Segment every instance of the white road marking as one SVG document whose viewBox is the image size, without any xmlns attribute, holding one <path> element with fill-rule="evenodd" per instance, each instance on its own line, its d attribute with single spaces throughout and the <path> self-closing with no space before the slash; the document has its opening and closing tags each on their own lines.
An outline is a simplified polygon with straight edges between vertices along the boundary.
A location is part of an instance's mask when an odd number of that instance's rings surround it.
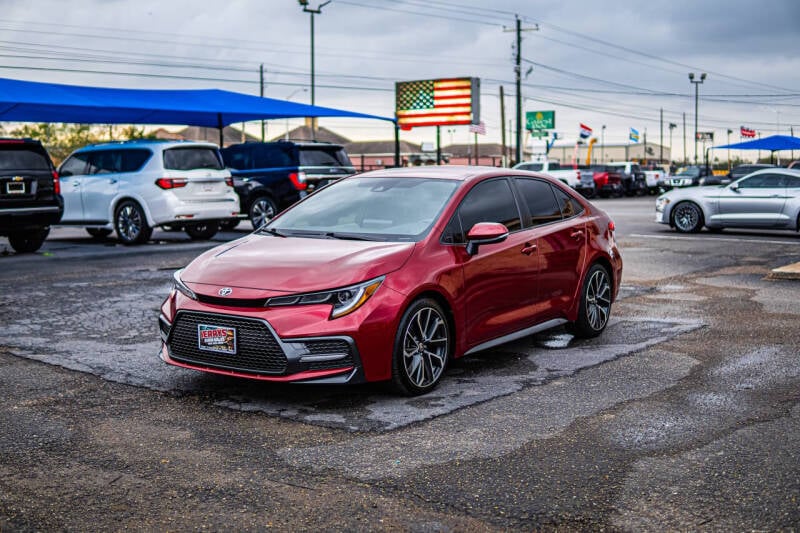
<svg viewBox="0 0 800 533">
<path fill-rule="evenodd" d="M 659 239 L 672 240 L 697 240 L 712 241 L 735 242 L 739 243 L 746 242 L 764 244 L 781 244 L 800 245 L 800 241 L 794 241 L 788 240 L 784 241 L 756 239 L 745 239 L 705 236 L 674 236 L 647 234 L 629 234 L 628 237 Z"/>
</svg>

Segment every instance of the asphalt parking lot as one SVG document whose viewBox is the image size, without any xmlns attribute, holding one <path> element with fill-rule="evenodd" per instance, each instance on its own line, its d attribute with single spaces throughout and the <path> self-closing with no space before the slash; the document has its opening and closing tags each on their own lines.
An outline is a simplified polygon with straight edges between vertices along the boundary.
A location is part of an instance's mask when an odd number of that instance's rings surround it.
<svg viewBox="0 0 800 533">
<path fill-rule="evenodd" d="M 431 395 L 413 399 L 396 397 L 379 384 L 346 388 L 264 385 L 168 367 L 158 360 L 157 308 L 169 288 L 172 273 L 215 242 L 192 242 L 182 233 L 156 232 L 150 244 L 134 248 L 94 240 L 77 229 L 55 229 L 39 254 L 16 256 L 0 241 L 0 388 L 4 398 L 0 411 L 0 530 L 109 529 L 334 529 L 435 531 L 564 529 L 659 530 L 790 530 L 800 527 L 800 351 L 798 281 L 768 279 L 770 269 L 800 261 L 800 238 L 796 233 L 737 231 L 680 235 L 654 222 L 654 197 L 597 200 L 614 218 L 625 264 L 623 286 L 609 328 L 598 340 L 578 341 L 559 328 L 458 361 Z M 245 234 L 243 230 L 218 234 L 218 243 Z"/>
</svg>

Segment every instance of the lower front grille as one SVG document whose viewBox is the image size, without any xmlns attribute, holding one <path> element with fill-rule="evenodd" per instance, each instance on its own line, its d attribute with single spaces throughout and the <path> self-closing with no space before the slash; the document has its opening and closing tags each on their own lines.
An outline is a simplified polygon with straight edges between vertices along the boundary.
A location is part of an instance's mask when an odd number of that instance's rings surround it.
<svg viewBox="0 0 800 533">
<path fill-rule="evenodd" d="M 332 360 L 314 361 L 308 362 L 308 370 L 323 370 L 350 367 L 354 366 L 353 356 L 350 344 L 346 341 L 341 339 L 331 339 L 329 340 L 316 340 L 304 342 L 305 348 L 311 355 L 320 355 L 347 354 L 344 357 Z"/>
<path fill-rule="evenodd" d="M 180 362 L 236 371 L 269 374 L 281 374 L 286 371 L 287 359 L 280 345 L 264 322 L 257 320 L 217 314 L 181 311 L 176 318 L 168 342 L 171 357 Z M 223 353 L 200 350 L 198 344 L 198 328 L 200 324 L 236 329 L 236 353 Z"/>
</svg>

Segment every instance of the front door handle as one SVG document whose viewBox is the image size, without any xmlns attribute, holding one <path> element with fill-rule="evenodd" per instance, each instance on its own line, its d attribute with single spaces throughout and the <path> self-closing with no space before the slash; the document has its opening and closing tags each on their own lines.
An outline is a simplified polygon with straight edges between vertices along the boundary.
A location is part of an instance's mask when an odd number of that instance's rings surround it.
<svg viewBox="0 0 800 533">
<path fill-rule="evenodd" d="M 584 234 L 583 230 L 576 230 L 570 234 L 571 237 L 575 239 L 579 239 L 583 238 Z"/>
<path fill-rule="evenodd" d="M 109 179 L 109 184 L 116 184 L 118 180 L 111 178 L 113 179 Z"/>
<path fill-rule="evenodd" d="M 78 181 L 73 181 L 72 184 L 73 187 L 78 187 L 80 184 L 80 182 Z"/>
<path fill-rule="evenodd" d="M 526 243 L 525 247 L 522 248 L 521 253 L 526 255 L 530 255 L 536 251 L 537 249 L 537 245 L 535 244 Z"/>
</svg>

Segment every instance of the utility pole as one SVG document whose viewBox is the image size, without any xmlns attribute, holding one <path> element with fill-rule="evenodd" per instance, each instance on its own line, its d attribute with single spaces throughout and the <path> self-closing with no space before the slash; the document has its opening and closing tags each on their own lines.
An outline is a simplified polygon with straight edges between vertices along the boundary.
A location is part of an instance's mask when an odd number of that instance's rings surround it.
<svg viewBox="0 0 800 533">
<path fill-rule="evenodd" d="M 502 163 L 502 167 L 508 167 L 508 157 L 506 143 L 506 135 L 504 126 L 505 122 L 505 115 L 504 92 L 504 88 L 502 85 L 499 87 L 500 103 L 501 125 Z"/>
<path fill-rule="evenodd" d="M 264 96 L 264 66 L 262 63 L 259 70 L 260 72 L 260 97 L 263 98 Z M 265 122 L 262 118 L 261 123 L 261 142 L 265 142 Z"/>
<path fill-rule="evenodd" d="M 298 2 L 303 9 L 303 12 L 306 12 L 310 14 L 310 42 L 311 52 L 310 65 L 311 69 L 310 76 L 310 85 L 311 91 L 310 95 L 311 99 L 311 105 L 315 106 L 315 37 L 314 14 L 321 14 L 321 9 L 333 0 L 328 0 L 322 3 L 315 9 L 309 8 L 308 0 L 298 0 Z M 312 139 L 313 137 L 315 140 L 317 120 L 315 116 L 311 118 L 312 132 Z"/>
<path fill-rule="evenodd" d="M 674 157 L 674 153 L 672 152 L 673 146 L 672 137 L 673 131 L 677 126 L 677 124 L 673 123 L 669 123 L 668 127 L 669 131 L 669 137 L 670 159 L 670 163 L 675 160 Z"/>
<path fill-rule="evenodd" d="M 659 162 L 663 164 L 663 135 L 664 131 L 663 112 L 663 108 L 660 108 L 660 142 L 659 140 L 660 149 Z"/>
<path fill-rule="evenodd" d="M 729 147 L 727 151 L 728 161 L 728 171 L 730 175 L 731 167 L 730 149 Z M 730 136 L 733 131 L 731 129 L 727 129 L 727 144 L 730 145 Z"/>
<path fill-rule="evenodd" d="M 691 84 L 695 85 L 695 123 L 694 132 L 695 140 L 694 161 L 696 165 L 698 161 L 698 155 L 697 151 L 698 147 L 698 113 L 699 91 L 699 85 L 703 83 L 707 76 L 707 73 L 701 73 L 698 79 L 695 80 L 695 73 L 689 73 L 688 76 Z"/>
<path fill-rule="evenodd" d="M 686 143 L 686 115 L 684 111 L 683 116 L 683 157 L 685 165 L 688 161 Z"/>
<path fill-rule="evenodd" d="M 605 148 L 604 133 L 605 135 L 606 126 L 604 123 L 601 128 L 601 164 L 605 164 L 605 153 L 604 155 Z"/>
<path fill-rule="evenodd" d="M 504 31 L 516 31 L 516 37 L 515 73 L 516 95 L 516 118 L 517 126 L 516 133 L 515 162 L 518 163 L 522 160 L 522 105 L 521 82 L 521 44 L 522 40 L 521 35 L 522 31 L 538 31 L 538 24 L 533 27 L 523 29 L 521 26 L 521 20 L 519 16 L 515 14 L 515 30 L 504 29 Z"/>
</svg>

